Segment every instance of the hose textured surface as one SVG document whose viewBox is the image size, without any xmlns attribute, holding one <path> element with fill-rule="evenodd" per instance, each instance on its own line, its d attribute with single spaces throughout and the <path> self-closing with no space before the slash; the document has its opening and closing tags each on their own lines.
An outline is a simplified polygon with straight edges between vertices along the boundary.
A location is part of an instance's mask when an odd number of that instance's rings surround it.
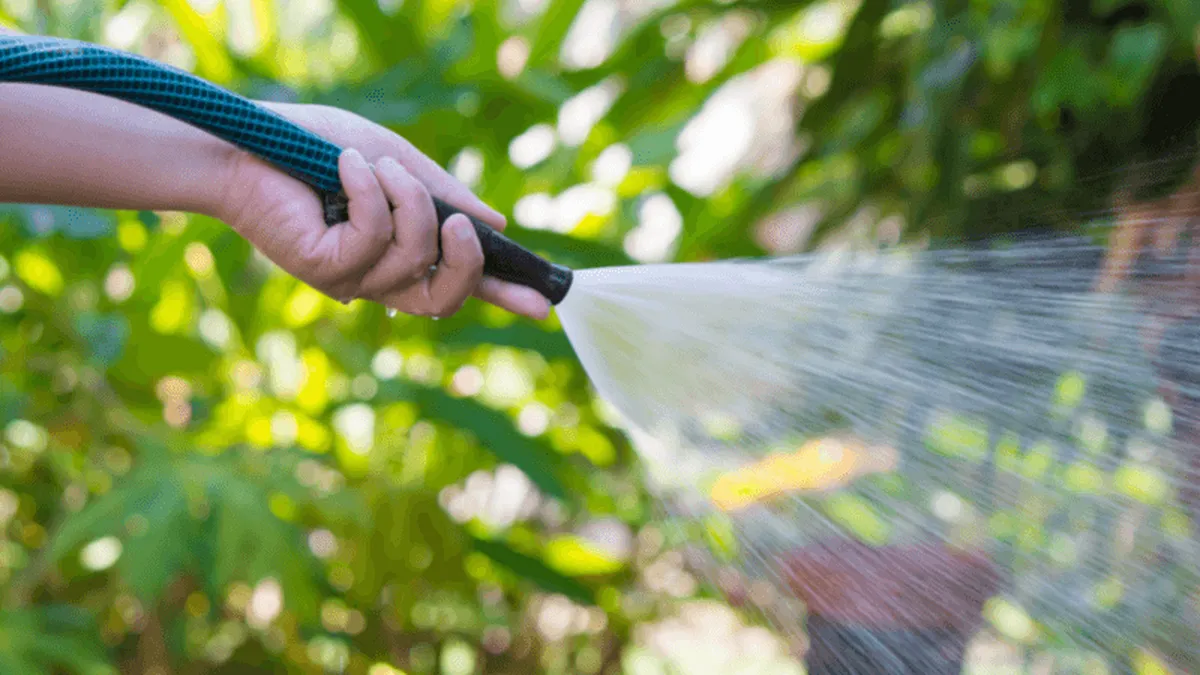
<svg viewBox="0 0 1200 675">
<path fill-rule="evenodd" d="M 0 82 L 19 82 L 63 87 L 105 95 L 157 111 L 204 130 L 267 161 L 314 188 L 324 200 L 326 223 L 335 224 L 347 219 L 346 200 L 341 188 L 338 163 L 342 148 L 246 98 L 176 68 L 134 54 L 80 41 L 45 37 L 0 35 Z M 574 279 L 571 270 L 541 258 L 475 218 L 470 218 L 484 251 L 484 274 L 535 289 L 556 305 L 562 301 Z M 440 223 L 459 211 L 435 197 L 433 201 Z"/>
</svg>

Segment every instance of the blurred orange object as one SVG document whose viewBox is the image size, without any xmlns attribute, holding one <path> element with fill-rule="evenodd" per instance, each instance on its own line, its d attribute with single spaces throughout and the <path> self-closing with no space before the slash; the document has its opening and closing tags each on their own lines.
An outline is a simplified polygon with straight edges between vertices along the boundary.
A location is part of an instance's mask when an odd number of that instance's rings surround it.
<svg viewBox="0 0 1200 675">
<path fill-rule="evenodd" d="M 828 491 L 844 487 L 855 479 L 866 474 L 890 471 L 896 467 L 897 453 L 893 448 L 885 446 L 870 446 L 861 440 L 851 437 L 824 437 L 806 441 L 794 452 L 773 454 L 760 461 L 721 475 L 710 489 L 710 498 L 721 511 L 735 511 L 786 494 L 798 492 Z"/>
</svg>

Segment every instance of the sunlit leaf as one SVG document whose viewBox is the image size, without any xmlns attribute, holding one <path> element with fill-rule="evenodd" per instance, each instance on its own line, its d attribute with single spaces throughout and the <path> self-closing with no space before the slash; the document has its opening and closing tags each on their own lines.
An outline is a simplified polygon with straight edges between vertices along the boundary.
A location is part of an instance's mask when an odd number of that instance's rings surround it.
<svg viewBox="0 0 1200 675">
<path fill-rule="evenodd" d="M 545 560 L 550 567 L 564 574 L 575 577 L 613 574 L 625 567 L 621 561 L 612 559 L 587 541 L 579 537 L 567 535 L 555 538 L 546 543 Z"/>
<path fill-rule="evenodd" d="M 219 84 L 229 84 L 234 76 L 234 70 L 232 61 L 225 46 L 221 44 L 213 33 L 208 21 L 201 15 L 185 0 L 161 0 L 162 6 L 168 11 L 184 38 L 195 53 L 197 62 L 196 72 L 203 77 Z"/>
<path fill-rule="evenodd" d="M 886 543 L 890 535 L 891 527 L 868 502 L 856 496 L 846 493 L 840 493 L 832 496 L 825 502 L 824 507 L 830 518 L 843 527 L 856 537 L 867 543 L 878 546 Z"/>
<path fill-rule="evenodd" d="M 554 593 L 558 593 L 584 604 L 594 604 L 594 593 L 589 587 L 552 569 L 542 560 L 519 552 L 501 542 L 481 539 L 475 539 L 472 544 L 473 548 L 520 577 L 532 582 L 544 590 Z"/>
</svg>

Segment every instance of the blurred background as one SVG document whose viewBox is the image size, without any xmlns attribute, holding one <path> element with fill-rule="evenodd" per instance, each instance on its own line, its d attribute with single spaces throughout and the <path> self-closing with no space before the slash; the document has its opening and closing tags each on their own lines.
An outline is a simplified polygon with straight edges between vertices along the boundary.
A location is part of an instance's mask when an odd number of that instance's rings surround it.
<svg viewBox="0 0 1200 675">
<path fill-rule="evenodd" d="M 335 303 L 278 271 L 221 223 L 192 215 L 7 205 L 0 208 L 0 667 L 3 673 L 344 673 L 357 675 L 805 673 L 804 622 L 779 625 L 746 608 L 754 587 L 732 597 L 677 550 L 680 527 L 667 527 L 638 455 L 592 390 L 553 317 L 535 324 L 475 303 L 450 320 L 389 319 L 380 306 Z M 511 218 L 513 237 L 557 260 L 578 267 L 723 258 L 980 238 L 1018 230 L 1070 230 L 1083 214 L 1196 193 L 1190 186 L 1200 94 L 1200 3 L 1183 0 L 758 1 L 754 0 L 0 0 L 0 23 L 29 32 L 95 41 L 171 63 L 254 98 L 321 103 L 349 109 L 398 131 Z M 1055 647 L 1036 638 L 1037 616 L 1012 603 L 993 607 L 963 656 L 963 673 L 1052 672 L 1039 657 Z M 1055 672 L 1189 672 L 1133 630 L 1116 666 L 1086 658 Z M 846 480 L 852 469 L 816 463 L 803 486 Z M 1010 520 L 1000 529 L 1025 535 L 1038 524 Z M 1174 509 L 1174 532 L 1190 532 L 1188 512 Z M 1148 479 L 1136 488 L 1152 502 L 1160 485 Z"/>
</svg>

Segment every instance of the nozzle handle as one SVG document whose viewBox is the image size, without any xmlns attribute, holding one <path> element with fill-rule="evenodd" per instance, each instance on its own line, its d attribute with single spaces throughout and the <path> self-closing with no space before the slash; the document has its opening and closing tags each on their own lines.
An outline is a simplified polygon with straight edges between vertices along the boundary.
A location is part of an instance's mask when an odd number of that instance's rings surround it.
<svg viewBox="0 0 1200 675">
<path fill-rule="evenodd" d="M 468 215 L 473 225 L 484 255 L 484 274 L 505 281 L 529 287 L 539 292 L 555 306 L 565 298 L 573 280 L 572 269 L 553 263 L 515 242 L 503 234 L 472 216 Z M 461 212 L 439 199 L 433 198 L 438 220 L 443 226 L 450 216 Z"/>
</svg>

